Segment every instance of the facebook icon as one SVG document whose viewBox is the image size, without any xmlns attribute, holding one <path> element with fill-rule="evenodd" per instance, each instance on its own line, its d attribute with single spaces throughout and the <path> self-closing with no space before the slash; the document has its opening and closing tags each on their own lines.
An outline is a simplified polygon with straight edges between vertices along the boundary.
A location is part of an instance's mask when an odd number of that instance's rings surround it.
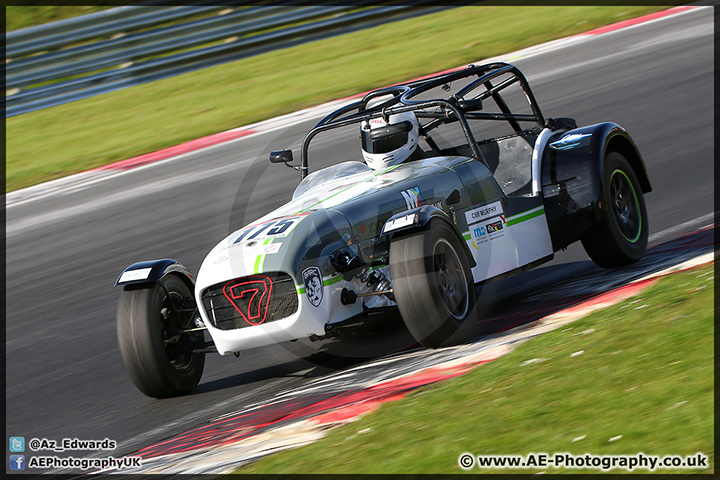
<svg viewBox="0 0 720 480">
<path fill-rule="evenodd" d="M 25 468 L 25 459 L 24 455 L 11 455 L 10 458 L 10 470 L 24 470 Z"/>
</svg>

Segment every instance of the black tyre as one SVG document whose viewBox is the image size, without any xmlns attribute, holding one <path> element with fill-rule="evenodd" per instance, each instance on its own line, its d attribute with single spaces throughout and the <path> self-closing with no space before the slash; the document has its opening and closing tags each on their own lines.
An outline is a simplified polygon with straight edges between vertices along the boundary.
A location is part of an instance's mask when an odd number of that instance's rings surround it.
<svg viewBox="0 0 720 480">
<path fill-rule="evenodd" d="M 606 158 L 603 175 L 605 207 L 607 212 L 605 219 L 593 227 L 582 239 L 583 246 L 594 263 L 603 268 L 614 268 L 629 265 L 641 259 L 646 251 L 648 240 L 648 222 L 645 203 L 638 179 L 628 161 L 618 152 L 610 152 Z"/>
<path fill-rule="evenodd" d="M 117 318 L 117 329 L 120 351 L 126 368 L 132 381 L 141 392 L 150 397 L 161 398 L 171 397 L 189 393 L 198 384 L 203 372 L 205 358 L 203 353 L 192 353 L 193 349 L 202 347 L 204 343 L 203 331 L 179 334 L 180 330 L 194 328 L 192 292 L 182 279 L 174 275 L 167 275 L 161 280 L 168 292 L 159 285 L 123 291 L 118 307 Z M 175 318 L 171 311 L 170 301 L 179 312 L 179 318 Z"/>
<path fill-rule="evenodd" d="M 390 245 L 390 275 L 396 300 L 401 316 L 411 334 L 421 345 L 432 348 L 450 345 L 464 341 L 471 333 L 475 324 L 475 290 L 469 261 L 464 247 L 451 227 L 441 220 L 432 220 L 427 228 L 422 231 L 394 239 Z"/>
</svg>

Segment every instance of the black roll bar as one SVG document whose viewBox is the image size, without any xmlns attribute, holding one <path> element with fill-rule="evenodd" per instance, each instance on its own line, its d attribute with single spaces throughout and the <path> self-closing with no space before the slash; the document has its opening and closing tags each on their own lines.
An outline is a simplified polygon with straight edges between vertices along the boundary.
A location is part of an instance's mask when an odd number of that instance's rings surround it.
<svg viewBox="0 0 720 480">
<path fill-rule="evenodd" d="M 458 106 L 456 102 L 439 99 L 424 102 L 414 103 L 411 105 L 403 105 L 396 107 L 387 107 L 377 111 L 367 111 L 330 123 L 323 123 L 322 121 L 309 131 L 302 142 L 300 172 L 303 179 L 307 176 L 309 168 L 308 165 L 308 150 L 310 141 L 319 133 L 334 128 L 355 124 L 359 119 L 366 120 L 405 112 L 414 111 L 422 108 L 441 107 L 448 110 L 454 114 L 461 126 L 467 138 L 474 157 L 484 163 L 489 168 L 488 164 L 476 142 L 465 117 L 462 113 L 462 109 Z"/>
<path fill-rule="evenodd" d="M 467 123 L 467 119 L 507 120 L 516 132 L 521 130 L 519 121 L 533 121 L 543 127 L 547 125 L 526 78 L 515 66 L 502 62 L 498 62 L 479 66 L 471 65 L 464 69 L 442 74 L 428 78 L 387 87 L 369 92 L 362 99 L 342 107 L 323 118 L 304 137 L 301 149 L 301 158 L 300 167 L 294 167 L 301 172 L 301 180 L 309 174 L 308 159 L 309 142 L 319 133 L 332 129 L 383 116 L 435 107 L 440 107 L 443 111 L 438 113 L 423 112 L 422 117 L 442 119 L 449 118 L 460 123 L 472 152 L 472 156 L 488 166 Z M 513 114 L 501 96 L 499 91 L 519 82 L 532 110 L 532 114 Z M 474 75 L 478 77 L 448 99 L 415 100 L 413 97 L 437 87 L 441 87 L 453 81 L 463 79 Z M 463 104 L 465 95 L 482 86 L 486 88 L 475 98 L 481 101 L 492 97 L 502 113 L 497 114 L 465 111 L 473 108 L 474 103 Z M 386 95 L 393 95 L 393 97 L 369 109 L 367 105 L 372 99 Z M 504 74 L 512 74 L 511 78 L 502 80 L 499 84 L 493 85 L 492 80 Z"/>
</svg>

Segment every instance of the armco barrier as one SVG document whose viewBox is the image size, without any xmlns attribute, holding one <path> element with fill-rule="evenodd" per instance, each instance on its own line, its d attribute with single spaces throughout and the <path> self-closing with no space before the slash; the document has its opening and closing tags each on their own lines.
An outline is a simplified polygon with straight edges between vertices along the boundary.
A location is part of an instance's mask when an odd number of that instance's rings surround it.
<svg viewBox="0 0 720 480">
<path fill-rule="evenodd" d="M 281 6 L 270 5 L 237 7 L 213 6 L 136 6 L 118 7 L 69 19 L 10 32 L 6 36 L 6 117 L 41 109 L 235 60 L 265 52 L 409 17 L 436 12 L 453 6 L 423 6 L 421 1 L 411 5 L 379 5 L 371 0 L 357 0 L 351 5 L 306 6 L 286 2 Z"/>
<path fill-rule="evenodd" d="M 185 17 L 218 10 L 218 7 L 164 7 L 159 9 L 152 7 L 127 6 L 115 8 L 48 24 L 7 32 L 7 45 L 6 56 L 13 58 L 53 49 L 64 47 L 68 45 L 105 36 L 126 32 L 135 28 L 146 28 Z"/>
</svg>

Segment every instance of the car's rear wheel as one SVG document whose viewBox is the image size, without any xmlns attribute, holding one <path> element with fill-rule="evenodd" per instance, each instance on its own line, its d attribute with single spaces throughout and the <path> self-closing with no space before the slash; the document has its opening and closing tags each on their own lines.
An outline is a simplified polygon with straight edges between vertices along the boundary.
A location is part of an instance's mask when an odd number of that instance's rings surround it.
<svg viewBox="0 0 720 480">
<path fill-rule="evenodd" d="M 202 332 L 180 333 L 194 327 L 192 292 L 182 279 L 174 275 L 167 275 L 161 279 L 162 285 L 155 284 L 134 289 L 123 290 L 119 304 L 117 315 L 117 329 L 120 351 L 126 368 L 132 381 L 141 392 L 150 397 L 163 398 L 186 394 L 193 390 L 199 382 L 203 372 L 205 359 L 203 353 L 193 353 L 194 349 L 202 347 L 204 343 L 204 336 Z M 173 306 L 178 316 L 172 314 Z"/>
<path fill-rule="evenodd" d="M 434 219 L 421 231 L 393 239 L 390 245 L 390 274 L 395 297 L 401 316 L 411 334 L 421 345 L 434 348 L 458 343 L 467 339 L 475 324 L 475 292 L 469 259 L 457 235 L 449 225 L 441 220 Z"/>
<path fill-rule="evenodd" d="M 583 246 L 594 263 L 603 268 L 614 268 L 628 265 L 640 260 L 646 251 L 648 240 L 648 222 L 645 204 L 640 184 L 631 166 L 624 156 L 616 152 L 610 152 L 606 157 L 603 183 L 606 217 L 592 228 L 582 239 Z"/>
</svg>

